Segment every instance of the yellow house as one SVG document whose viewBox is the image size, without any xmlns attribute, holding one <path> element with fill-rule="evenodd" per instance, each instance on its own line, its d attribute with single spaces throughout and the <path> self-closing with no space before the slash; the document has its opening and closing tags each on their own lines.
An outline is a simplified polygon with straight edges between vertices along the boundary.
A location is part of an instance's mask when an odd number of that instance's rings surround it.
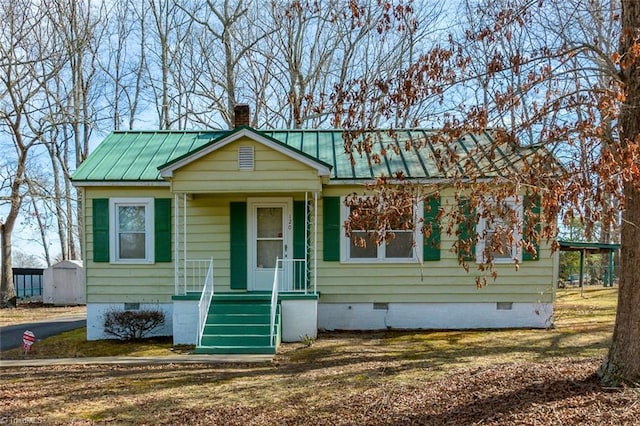
<svg viewBox="0 0 640 426">
<path fill-rule="evenodd" d="M 117 131 L 108 136 L 73 174 L 73 184 L 82 189 L 88 339 L 105 338 L 102 316 L 109 309 L 131 310 L 149 308 L 165 311 L 168 322 L 156 334 L 172 335 L 175 343 L 194 343 L 200 353 L 274 353 L 279 342 L 316 336 L 317 330 L 436 329 L 528 327 L 547 327 L 551 324 L 555 262 L 549 246 L 540 243 L 536 259 L 521 251 L 522 242 L 516 238 L 504 259 L 496 259 L 500 273 L 495 282 L 483 289 L 476 288 L 474 275 L 459 266 L 460 253 L 450 249 L 465 232 L 444 233 L 436 212 L 455 203 L 453 190 L 446 187 L 446 175 L 427 143 L 424 149 L 404 149 L 409 142 L 429 139 L 430 131 L 416 129 L 374 132 L 379 143 L 401 147 L 395 155 L 385 154 L 379 162 L 355 155 L 355 162 L 346 154 L 341 130 L 257 130 L 242 124 L 231 131 Z M 351 212 L 344 202 L 345 196 L 362 190 L 379 175 L 393 176 L 400 170 L 410 181 L 441 184 L 440 196 L 415 200 L 406 220 L 428 224 L 434 229 L 428 239 L 415 227 L 398 229 L 393 242 L 363 247 L 345 235 L 344 224 Z M 492 141 L 490 131 L 456 140 L 462 152 Z M 512 164 L 525 148 L 519 149 L 492 161 Z M 483 244 L 478 228 L 472 249 Z M 513 260 L 523 261 L 517 272 Z M 482 219 L 474 225 L 481 229 Z"/>
</svg>

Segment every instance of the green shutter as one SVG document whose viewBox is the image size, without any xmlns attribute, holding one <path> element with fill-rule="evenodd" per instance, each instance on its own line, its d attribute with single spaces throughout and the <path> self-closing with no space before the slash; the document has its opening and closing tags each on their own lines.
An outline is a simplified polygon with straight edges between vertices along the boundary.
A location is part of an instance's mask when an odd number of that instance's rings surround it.
<svg viewBox="0 0 640 426">
<path fill-rule="evenodd" d="M 109 246 L 109 199 L 93 199 L 93 257 L 94 262 L 109 262 L 110 251 Z"/>
<path fill-rule="evenodd" d="M 423 226 L 428 227 L 431 222 L 431 233 L 428 238 L 424 238 L 423 247 L 423 260 L 428 261 L 433 261 L 440 260 L 441 257 L 440 252 L 440 239 L 441 235 L 440 224 L 437 216 L 440 208 L 440 198 L 433 196 L 424 201 L 424 221 Z"/>
<path fill-rule="evenodd" d="M 230 289 L 246 290 L 247 286 L 247 207 L 246 202 L 231 202 L 230 207 Z"/>
<path fill-rule="evenodd" d="M 305 241 L 305 227 L 307 226 L 306 219 L 307 212 L 304 201 L 294 201 L 293 208 L 293 259 L 305 259 L 306 255 L 307 245 L 307 241 Z M 294 269 L 294 289 L 304 289 L 304 277 L 306 273 L 306 269 L 300 268 L 296 262 Z"/>
<path fill-rule="evenodd" d="M 522 255 L 523 261 L 540 260 L 539 251 L 539 237 L 541 230 L 540 216 L 541 210 L 541 201 L 540 196 L 533 196 L 525 195 L 523 201 L 523 212 L 524 216 L 523 221 L 523 241 L 531 241 L 536 251 L 535 255 L 523 248 Z"/>
<path fill-rule="evenodd" d="M 458 260 L 471 261 L 475 260 L 476 252 L 476 237 L 477 215 L 475 209 L 471 211 L 470 201 L 467 199 L 462 199 L 459 204 L 459 210 L 463 217 L 458 226 Z"/>
<path fill-rule="evenodd" d="M 155 262 L 171 262 L 172 258 L 171 253 L 172 249 L 171 244 L 171 198 L 159 198 L 154 200 L 154 228 Z"/>
<path fill-rule="evenodd" d="M 324 261 L 340 261 L 340 256 L 341 227 L 340 218 L 340 197 L 323 197 L 323 257 Z"/>
</svg>

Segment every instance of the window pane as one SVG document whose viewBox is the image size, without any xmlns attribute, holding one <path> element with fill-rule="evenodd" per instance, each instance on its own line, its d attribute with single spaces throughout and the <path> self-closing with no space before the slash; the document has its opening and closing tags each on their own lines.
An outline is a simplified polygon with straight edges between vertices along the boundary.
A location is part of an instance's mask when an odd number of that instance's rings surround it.
<svg viewBox="0 0 640 426">
<path fill-rule="evenodd" d="M 398 214 L 391 216 L 389 220 L 389 226 L 390 230 L 406 230 L 413 229 L 413 205 L 401 205 L 397 206 L 397 210 Z"/>
<path fill-rule="evenodd" d="M 386 246 L 386 258 L 413 258 L 413 232 L 395 232 L 394 238 L 387 241 Z"/>
<path fill-rule="evenodd" d="M 495 259 L 511 259 L 513 246 L 510 242 L 510 236 L 507 231 L 500 227 L 495 230 L 491 229 L 487 229 L 487 239 L 486 239 L 489 251 Z"/>
<path fill-rule="evenodd" d="M 283 242 L 280 240 L 258 240 L 257 243 L 257 256 L 256 260 L 258 268 L 275 268 L 276 258 L 277 257 L 283 258 Z"/>
<path fill-rule="evenodd" d="M 146 259 L 145 250 L 145 233 L 123 233 L 119 235 L 119 259 Z"/>
<path fill-rule="evenodd" d="M 119 231 L 124 232 L 145 232 L 145 206 L 118 206 L 118 215 Z"/>
<path fill-rule="evenodd" d="M 367 232 L 358 232 L 356 231 L 352 233 L 350 251 L 350 258 L 377 258 L 377 250 L 378 248 L 375 242 L 375 239 L 373 235 L 367 235 Z M 365 244 L 364 247 L 361 245 Z"/>
<path fill-rule="evenodd" d="M 349 219 L 351 224 L 351 228 L 355 230 L 370 231 L 376 229 L 377 210 L 374 208 L 362 206 L 359 207 L 355 206 L 350 206 L 350 215 Z"/>
<path fill-rule="evenodd" d="M 282 238 L 283 234 L 283 212 L 281 207 L 267 208 L 257 207 L 257 238 Z"/>
</svg>

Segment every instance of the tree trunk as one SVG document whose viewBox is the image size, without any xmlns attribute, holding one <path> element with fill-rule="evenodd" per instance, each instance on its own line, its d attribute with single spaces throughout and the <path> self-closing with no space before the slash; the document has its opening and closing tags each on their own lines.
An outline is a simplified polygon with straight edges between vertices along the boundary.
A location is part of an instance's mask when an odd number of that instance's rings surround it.
<svg viewBox="0 0 640 426">
<path fill-rule="evenodd" d="M 13 280 L 12 267 L 12 257 L 11 230 L 6 228 L 6 224 L 0 224 L 0 241 L 2 260 L 2 272 L 0 282 L 0 307 L 16 306 L 16 293 Z"/>
<path fill-rule="evenodd" d="M 640 183 L 632 179 L 624 185 L 625 206 L 622 218 L 620 259 L 621 266 L 618 296 L 618 304 L 612 342 L 608 355 L 599 372 L 604 384 L 609 385 L 629 384 L 636 386 L 640 385 L 640 259 L 638 245 L 640 238 Z M 622 4 L 622 33 L 620 45 L 620 55 L 629 61 L 622 61 L 621 76 L 627 96 L 621 107 L 619 119 L 621 148 L 623 152 L 632 150 L 640 132 L 640 112 L 637 108 L 640 103 L 640 58 L 636 52 L 637 44 L 636 38 L 640 23 L 640 3 L 636 0 L 624 0 Z M 621 158 L 618 162 L 624 166 Z"/>
<path fill-rule="evenodd" d="M 604 384 L 609 385 L 631 384 L 636 386 L 640 384 L 640 262 L 637 243 L 640 239 L 640 191 L 630 183 L 625 189 L 626 205 L 623 217 L 620 258 L 621 267 L 619 271 L 620 276 L 618 294 L 618 303 L 612 343 L 608 355 L 599 372 Z"/>
</svg>

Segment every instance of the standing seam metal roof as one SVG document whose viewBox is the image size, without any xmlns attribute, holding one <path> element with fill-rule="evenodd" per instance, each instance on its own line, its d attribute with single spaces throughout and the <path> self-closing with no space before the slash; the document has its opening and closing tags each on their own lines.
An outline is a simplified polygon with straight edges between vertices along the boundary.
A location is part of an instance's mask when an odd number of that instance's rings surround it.
<svg viewBox="0 0 640 426">
<path fill-rule="evenodd" d="M 399 172 L 409 179 L 446 179 L 454 175 L 465 174 L 465 170 L 474 169 L 474 173 L 486 177 L 500 176 L 503 168 L 517 169 L 525 160 L 523 152 L 534 148 L 513 148 L 506 145 L 486 151 L 494 143 L 489 132 L 466 136 L 447 145 L 447 149 L 457 156 L 456 164 L 446 165 L 441 154 L 444 145 L 434 143 L 435 131 L 422 129 L 382 130 L 366 132 L 356 138 L 353 144 L 369 139 L 374 149 L 384 148 L 386 152 L 375 161 L 376 155 L 365 153 L 359 154 L 354 148 L 353 161 L 345 151 L 343 131 L 339 130 L 252 130 L 296 151 L 332 166 L 331 180 L 368 180 L 381 175 L 394 176 Z M 210 145 L 230 134 L 236 130 L 188 131 L 115 131 L 105 138 L 77 170 L 72 179 L 77 182 L 119 182 L 162 181 L 158 168 Z M 451 167 L 458 170 L 452 173 Z"/>
</svg>

